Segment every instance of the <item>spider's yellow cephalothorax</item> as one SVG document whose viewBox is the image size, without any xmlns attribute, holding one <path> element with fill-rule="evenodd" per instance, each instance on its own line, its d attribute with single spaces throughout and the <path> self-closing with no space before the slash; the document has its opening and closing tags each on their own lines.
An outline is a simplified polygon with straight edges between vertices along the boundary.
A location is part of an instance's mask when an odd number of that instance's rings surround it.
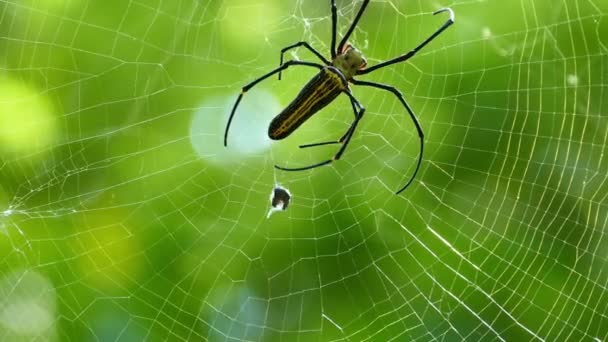
<svg viewBox="0 0 608 342">
<path fill-rule="evenodd" d="M 346 45 L 342 53 L 335 57 L 335 58 L 332 62 L 333 66 L 340 70 L 347 80 L 351 79 L 356 75 L 358 71 L 364 68 L 367 64 L 366 60 L 362 53 L 351 45 Z"/>
</svg>

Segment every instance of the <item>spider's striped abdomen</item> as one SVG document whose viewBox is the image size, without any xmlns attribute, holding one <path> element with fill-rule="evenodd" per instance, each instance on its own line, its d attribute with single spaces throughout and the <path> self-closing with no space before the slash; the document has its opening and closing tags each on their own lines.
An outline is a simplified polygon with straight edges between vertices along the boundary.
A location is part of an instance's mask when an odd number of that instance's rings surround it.
<svg viewBox="0 0 608 342">
<path fill-rule="evenodd" d="M 348 88 L 348 82 L 339 70 L 332 66 L 325 67 L 307 83 L 295 99 L 278 115 L 271 121 L 268 132 L 268 136 L 274 140 L 279 140 L 288 136 L 310 117 L 324 107 L 333 101 L 340 93 Z"/>
</svg>

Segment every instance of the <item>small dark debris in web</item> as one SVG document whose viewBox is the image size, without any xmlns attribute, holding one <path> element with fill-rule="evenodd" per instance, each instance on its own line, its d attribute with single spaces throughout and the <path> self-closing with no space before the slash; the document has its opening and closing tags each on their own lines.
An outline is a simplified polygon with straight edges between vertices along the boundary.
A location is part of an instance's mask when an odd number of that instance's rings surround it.
<svg viewBox="0 0 608 342">
<path fill-rule="evenodd" d="M 277 184 L 273 189 L 270 196 L 271 207 L 267 215 L 268 219 L 274 212 L 278 211 L 282 211 L 286 210 L 289 204 L 291 199 L 291 195 L 289 191 L 285 188 Z"/>
</svg>

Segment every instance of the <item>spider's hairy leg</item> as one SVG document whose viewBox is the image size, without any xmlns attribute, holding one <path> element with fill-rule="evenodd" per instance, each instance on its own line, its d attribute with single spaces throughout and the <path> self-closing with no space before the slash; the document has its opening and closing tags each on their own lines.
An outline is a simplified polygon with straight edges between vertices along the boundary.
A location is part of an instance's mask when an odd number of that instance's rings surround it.
<svg viewBox="0 0 608 342">
<path fill-rule="evenodd" d="M 310 51 L 320 59 L 326 65 L 330 65 L 330 62 L 319 52 L 311 46 L 306 42 L 305 41 L 301 41 L 296 43 L 295 43 L 286 47 L 282 49 L 281 50 L 279 67 L 285 63 L 283 63 L 284 59 L 284 53 L 291 49 L 293 49 L 302 46 L 309 50 Z M 278 74 L 278 79 L 281 80 L 281 76 L 282 74 L 280 70 Z"/>
<path fill-rule="evenodd" d="M 434 15 L 444 12 L 448 12 L 450 16 L 448 20 L 437 30 L 421 43 L 413 49 L 406 53 L 402 55 L 389 60 L 385 61 L 373 66 L 358 71 L 356 75 L 363 75 L 371 72 L 378 69 L 397 63 L 405 61 L 416 55 L 416 53 L 429 43 L 455 22 L 454 16 L 454 12 L 449 8 L 444 8 L 437 11 L 433 12 L 433 16 Z"/>
<path fill-rule="evenodd" d="M 336 46 L 337 24 L 337 8 L 335 2 L 335 0 L 331 0 L 331 10 L 332 24 L 331 39 L 330 50 L 331 60 L 335 59 L 337 53 L 336 50 Z"/>
<path fill-rule="evenodd" d="M 424 148 L 424 134 L 421 126 L 416 116 L 411 108 L 405 99 L 402 93 L 397 89 L 395 87 L 379 83 L 366 81 L 352 80 L 352 83 L 356 85 L 367 86 L 376 88 L 388 91 L 394 94 L 405 108 L 414 124 L 417 131 L 420 142 L 420 149 L 418 158 L 414 172 L 406 184 L 399 189 L 395 194 L 398 194 L 405 190 L 414 180 L 419 169 L 422 161 Z"/>
<path fill-rule="evenodd" d="M 314 67 L 321 69 L 324 66 L 316 63 L 300 61 L 288 61 L 277 68 L 269 72 L 257 79 L 244 86 L 241 90 L 241 92 L 237 98 L 229 116 L 224 135 L 224 146 L 227 146 L 227 139 L 229 130 L 237 108 L 244 94 L 249 90 L 262 81 L 273 75 L 286 69 L 293 65 L 300 65 Z"/>
<path fill-rule="evenodd" d="M 337 47 L 336 53 L 338 54 L 342 52 L 350 36 L 354 30 L 370 1 L 371 0 L 364 0 L 359 10 L 349 28 Z"/>
</svg>

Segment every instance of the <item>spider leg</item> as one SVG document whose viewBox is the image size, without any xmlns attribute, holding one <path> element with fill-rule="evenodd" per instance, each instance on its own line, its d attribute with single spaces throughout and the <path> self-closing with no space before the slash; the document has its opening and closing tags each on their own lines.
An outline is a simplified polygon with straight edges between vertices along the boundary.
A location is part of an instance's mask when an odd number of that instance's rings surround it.
<svg viewBox="0 0 608 342">
<path fill-rule="evenodd" d="M 353 103 L 353 107 L 355 110 L 355 119 L 347 131 L 343 140 L 341 148 L 338 151 L 332 158 L 318 163 L 302 167 L 293 168 L 289 168 L 276 165 L 275 164 L 275 168 L 285 171 L 297 171 L 306 170 L 329 164 L 334 161 L 339 160 L 346 149 L 352 137 L 359 122 L 364 115 L 365 109 L 354 97 L 349 91 L 343 92 L 350 98 Z M 358 111 L 354 108 L 356 107 Z"/>
<path fill-rule="evenodd" d="M 338 54 L 342 51 L 348 40 L 348 39 L 354 30 L 370 1 L 371 0 L 364 0 L 360 8 L 351 25 L 337 47 L 336 54 Z M 332 0 L 333 3 L 334 0 Z"/>
<path fill-rule="evenodd" d="M 408 182 L 395 193 L 398 194 L 405 190 L 413 181 L 421 165 L 422 160 L 423 156 L 424 144 L 424 134 L 421 126 L 416 116 L 411 108 L 400 91 L 394 87 L 384 84 L 366 81 L 352 80 L 352 83 L 356 85 L 367 86 L 382 89 L 393 93 L 399 100 L 406 109 L 416 128 L 420 141 L 420 150 L 419 155 L 416 166 L 414 172 Z"/>
<path fill-rule="evenodd" d="M 450 16 L 448 20 L 436 31 L 430 36 L 417 46 L 413 49 L 405 54 L 383 62 L 368 68 L 357 71 L 357 75 L 361 75 L 369 73 L 373 71 L 390 65 L 408 60 L 412 57 L 421 49 L 442 33 L 447 28 L 454 23 L 454 12 L 449 8 L 443 8 L 433 13 L 433 15 L 444 12 L 449 12 Z"/>
<path fill-rule="evenodd" d="M 305 41 L 301 41 L 294 44 L 290 45 L 286 47 L 281 50 L 280 58 L 280 62 L 279 66 L 283 65 L 284 55 L 284 53 L 291 49 L 293 49 L 302 46 L 309 50 L 321 60 L 326 64 L 324 65 L 330 65 L 330 62 L 319 52 L 311 46 L 306 42 Z M 280 81 L 281 79 L 281 71 L 279 71 L 278 78 Z"/>
<path fill-rule="evenodd" d="M 295 61 L 291 60 L 283 64 L 277 68 L 269 72 L 255 80 L 246 85 L 242 88 L 241 92 L 237 98 L 233 107 L 230 114 L 225 130 L 224 137 L 224 146 L 227 146 L 227 139 L 230 126 L 235 114 L 237 108 L 244 94 L 253 87 L 262 81 L 275 74 L 284 70 L 293 65 L 300 65 L 314 67 L 321 69 L 324 66 L 316 63 L 301 61 Z"/>
<path fill-rule="evenodd" d="M 332 60 L 335 59 L 336 55 L 336 48 L 335 50 L 336 45 L 337 25 L 337 8 L 335 2 L 335 0 L 331 0 L 331 8 L 332 24 L 331 41 L 330 52 Z"/>
<path fill-rule="evenodd" d="M 311 147 L 327 145 L 334 144 L 339 144 L 343 142 L 349 133 L 352 126 L 343 134 L 343 136 L 338 140 L 331 141 L 316 143 L 300 145 L 299 148 L 307 148 Z M 357 118 L 358 114 L 356 104 L 353 99 L 352 97 L 351 99 L 351 103 L 355 117 L 355 121 Z"/>
</svg>

